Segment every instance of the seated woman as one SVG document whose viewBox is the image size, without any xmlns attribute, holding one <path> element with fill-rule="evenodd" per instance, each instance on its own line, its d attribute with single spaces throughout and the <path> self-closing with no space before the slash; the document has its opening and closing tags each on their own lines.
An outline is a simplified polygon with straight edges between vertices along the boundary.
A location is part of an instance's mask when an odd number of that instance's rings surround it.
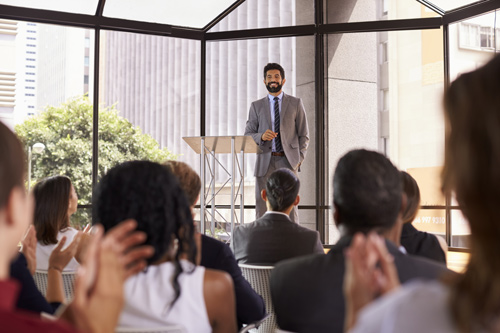
<svg viewBox="0 0 500 333">
<path fill-rule="evenodd" d="M 35 209 L 34 222 L 38 242 L 36 254 L 37 270 L 49 270 L 49 258 L 56 245 L 61 241 L 63 245 L 72 243 L 79 231 L 69 226 L 70 216 L 76 212 L 78 198 L 75 190 L 69 178 L 65 176 L 53 176 L 41 180 L 34 186 L 33 191 L 36 203 Z M 66 271 L 76 271 L 79 265 L 76 259 L 72 258 L 63 270 Z M 61 239 L 65 236 L 65 240 Z"/>
<path fill-rule="evenodd" d="M 407 198 L 407 204 L 403 214 L 402 220 L 403 224 L 401 234 L 400 243 L 405 249 L 408 254 L 420 256 L 446 264 L 446 259 L 447 245 L 443 238 L 429 233 L 417 230 L 412 224 L 419 210 L 421 198 L 420 195 L 420 191 L 417 183 L 413 177 L 404 171 L 400 171 L 404 190 Z"/>
<path fill-rule="evenodd" d="M 231 277 L 226 273 L 195 266 L 196 248 L 194 240 L 194 227 L 189 204 L 175 176 L 165 167 L 156 163 L 144 161 L 125 162 L 113 168 L 100 181 L 93 199 L 93 210 L 94 222 L 102 223 L 106 231 L 112 228 L 125 218 L 135 219 L 138 225 L 136 229 L 146 233 L 146 244 L 155 247 L 155 253 L 148 261 L 147 269 L 129 278 L 125 285 L 125 305 L 119 321 L 119 326 L 152 328 L 175 324 L 184 326 L 188 332 L 236 332 L 235 299 Z M 181 255 L 187 259 L 180 259 Z"/>
</svg>

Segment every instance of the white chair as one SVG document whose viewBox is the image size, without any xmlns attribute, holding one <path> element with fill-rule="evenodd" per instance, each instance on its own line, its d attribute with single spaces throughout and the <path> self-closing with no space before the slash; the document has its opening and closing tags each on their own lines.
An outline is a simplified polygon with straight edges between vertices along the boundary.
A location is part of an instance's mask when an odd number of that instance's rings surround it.
<svg viewBox="0 0 500 333">
<path fill-rule="evenodd" d="M 63 284 L 64 293 L 67 301 L 69 301 L 73 298 L 74 282 L 76 272 L 62 272 Z M 45 298 L 46 295 L 47 287 L 48 271 L 44 270 L 37 270 L 33 276 L 34 282 L 38 289 Z"/>
<path fill-rule="evenodd" d="M 159 327 L 151 328 L 137 328 L 121 327 L 117 327 L 115 331 L 115 333 L 186 333 L 186 331 L 183 326 L 177 325 L 172 325 L 168 326 Z"/>
<path fill-rule="evenodd" d="M 275 332 L 278 328 L 271 298 L 270 285 L 269 281 L 271 272 L 274 267 L 272 266 L 262 266 L 243 264 L 239 264 L 242 274 L 256 292 L 262 296 L 264 300 L 267 312 L 269 313 L 269 317 L 261 324 L 257 330 L 257 332 Z"/>
</svg>

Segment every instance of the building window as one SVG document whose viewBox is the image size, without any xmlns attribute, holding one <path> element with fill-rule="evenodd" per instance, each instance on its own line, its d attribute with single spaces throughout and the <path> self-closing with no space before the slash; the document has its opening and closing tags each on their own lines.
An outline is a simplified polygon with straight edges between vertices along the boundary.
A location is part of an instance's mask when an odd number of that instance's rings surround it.
<svg viewBox="0 0 500 333">
<path fill-rule="evenodd" d="M 30 79 L 26 79 L 25 82 L 35 82 L 35 80 Z"/>
<path fill-rule="evenodd" d="M 88 67 L 89 65 L 89 56 L 85 56 L 84 59 L 84 65 Z"/>
<path fill-rule="evenodd" d="M 28 108 L 32 109 L 36 108 L 34 106 L 30 105 L 29 104 Z"/>
<path fill-rule="evenodd" d="M 89 82 L 89 76 L 88 75 L 84 75 L 84 84 L 88 84 Z"/>
<path fill-rule="evenodd" d="M 36 33 L 36 31 L 32 30 L 27 30 L 28 33 Z"/>
<path fill-rule="evenodd" d="M 35 68 L 35 66 L 33 65 L 26 65 L 27 68 Z"/>
<path fill-rule="evenodd" d="M 480 26 L 475 24 L 465 23 L 460 23 L 459 38 L 460 47 L 464 48 L 483 49 L 491 49 L 498 48 L 500 45 L 498 38 L 495 37 L 495 31 L 497 35 L 500 33 L 500 29 L 493 30 L 493 27 L 485 26 Z"/>
<path fill-rule="evenodd" d="M 25 95 L 25 96 L 32 97 L 36 96 L 34 94 L 30 94 L 28 93 L 26 94 Z"/>
<path fill-rule="evenodd" d="M 85 37 L 85 47 L 88 48 L 90 47 L 90 39 L 89 37 Z"/>
<path fill-rule="evenodd" d="M 36 61 L 36 59 L 30 58 L 26 58 L 27 61 Z"/>
<path fill-rule="evenodd" d="M 36 47 L 36 45 L 32 44 L 26 44 L 27 47 Z"/>
<path fill-rule="evenodd" d="M 35 89 L 35 87 L 27 86 L 24 88 L 29 89 Z"/>
<path fill-rule="evenodd" d="M 35 73 L 30 72 L 26 72 L 26 75 L 35 75 Z"/>
<path fill-rule="evenodd" d="M 27 37 L 28 40 L 36 40 L 36 38 L 34 37 Z"/>
<path fill-rule="evenodd" d="M 36 54 L 36 52 L 34 51 L 26 51 L 27 54 Z"/>
</svg>

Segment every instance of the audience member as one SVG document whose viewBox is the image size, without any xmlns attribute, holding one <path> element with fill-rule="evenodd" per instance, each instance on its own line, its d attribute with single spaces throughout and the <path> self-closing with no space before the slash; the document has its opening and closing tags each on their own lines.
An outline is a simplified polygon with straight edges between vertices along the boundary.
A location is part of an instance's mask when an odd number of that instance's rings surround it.
<svg viewBox="0 0 500 333">
<path fill-rule="evenodd" d="M 439 282 L 418 282 L 403 287 L 378 300 L 363 310 L 353 331 L 362 332 L 500 332 L 500 294 L 497 288 L 500 282 L 500 262 L 497 257 L 500 250 L 500 230 L 498 222 L 498 202 L 500 198 L 500 93 L 500 56 L 496 56 L 492 61 L 477 70 L 462 75 L 451 84 L 444 97 L 445 116 L 448 127 L 446 134 L 445 159 L 442 177 L 444 194 L 454 192 L 459 205 L 470 226 L 470 258 L 464 273 Z M 365 238 L 357 234 L 358 240 L 348 252 L 348 268 L 346 278 L 351 282 L 346 290 L 346 298 L 352 305 L 348 320 L 348 327 L 355 322 L 360 308 L 379 294 L 394 290 L 398 285 L 398 279 L 393 273 L 392 259 L 375 237 Z M 371 258 L 370 262 L 366 260 L 366 254 Z"/>
<path fill-rule="evenodd" d="M 233 280 L 236 299 L 236 303 L 237 317 L 239 326 L 257 321 L 261 319 L 266 315 L 265 304 L 261 296 L 257 294 L 243 276 L 231 250 L 227 245 L 211 237 L 201 234 L 201 260 L 200 265 L 207 268 L 221 270 L 230 274 Z M 201 181 L 199 176 L 188 164 L 178 161 L 167 161 L 163 164 L 166 165 L 173 174 L 177 176 L 181 186 L 186 195 L 193 215 L 193 209 L 199 198 L 201 187 Z"/>
<path fill-rule="evenodd" d="M 231 246 L 236 259 L 239 263 L 250 264 L 273 265 L 282 260 L 314 253 L 324 253 L 323 247 L 320 241 L 319 233 L 301 226 L 291 221 L 289 217 L 290 212 L 294 206 L 298 205 L 300 199 L 299 194 L 300 182 L 297 176 L 288 169 L 282 168 L 273 172 L 266 181 L 266 188 L 262 190 L 261 195 L 267 206 L 267 212 L 260 218 L 253 222 L 234 227 Z"/>
<path fill-rule="evenodd" d="M 446 266 L 446 257 L 447 247 L 446 243 L 441 237 L 425 232 L 417 230 L 412 224 L 419 210 L 420 204 L 420 191 L 417 182 L 412 176 L 401 170 L 401 174 L 403 185 L 403 190 L 407 198 L 407 204 L 403 214 L 402 221 L 403 225 L 400 240 L 395 244 L 403 246 L 407 253 L 428 258 L 442 263 Z"/>
<path fill-rule="evenodd" d="M 135 161 L 124 163 L 113 168 L 101 179 L 93 198 L 93 211 L 95 220 L 102 223 L 107 231 L 125 218 L 134 218 L 138 223 L 138 230 L 144 231 L 148 235 L 145 243 L 155 248 L 155 253 L 148 261 L 147 269 L 131 277 L 125 284 L 125 305 L 118 324 L 124 327 L 156 327 L 171 324 L 181 324 L 189 332 L 236 332 L 236 324 L 234 290 L 230 276 L 226 273 L 195 266 L 196 248 L 194 240 L 194 227 L 191 213 L 186 197 L 180 194 L 182 190 L 175 176 L 162 165 L 145 161 Z M 185 255 L 186 259 L 180 259 L 180 255 Z"/>
<path fill-rule="evenodd" d="M 273 271 L 271 277 L 271 293 L 278 324 L 281 329 L 297 332 L 342 332 L 344 319 L 344 299 L 342 291 L 344 272 L 344 251 L 349 245 L 353 235 L 357 232 L 365 233 L 374 231 L 388 238 L 394 238 L 394 233 L 399 238 L 401 216 L 405 206 L 399 172 L 387 158 L 376 152 L 364 150 L 353 150 L 342 157 L 336 168 L 333 181 L 334 205 L 334 220 L 342 236 L 326 255 L 314 255 L 288 260 L 278 264 Z M 386 244 L 394 259 L 400 279 L 404 282 L 416 277 L 436 278 L 447 271 L 444 266 L 424 258 L 410 256 L 402 253 L 395 244 L 387 240 Z"/>
<path fill-rule="evenodd" d="M 76 271 L 79 265 L 76 259 L 73 257 L 77 251 L 81 236 L 78 231 L 70 226 L 70 216 L 76 212 L 78 198 L 74 188 L 69 178 L 65 176 L 52 176 L 41 180 L 37 182 L 33 189 L 33 193 L 35 198 L 35 209 L 34 222 L 38 244 L 36 252 L 36 268 L 39 270 L 48 270 L 55 267 L 49 265 L 49 259 L 52 253 L 55 248 L 62 249 L 66 243 L 70 244 L 63 251 L 68 257 L 69 261 L 66 266 L 54 268 L 66 271 Z"/>
<path fill-rule="evenodd" d="M 25 192 L 24 185 L 25 156 L 20 142 L 4 124 L 0 122 L 0 150 L 2 154 L 0 158 L 0 321 L 4 332 L 72 332 L 76 330 L 87 332 L 110 332 L 114 331 L 122 303 L 123 282 L 127 275 L 133 274 L 144 267 L 143 257 L 151 256 L 151 249 L 142 247 L 130 250 L 128 246 L 133 246 L 143 241 L 144 235 L 136 233 L 129 234 L 135 227 L 135 223 L 125 223 L 115 229 L 101 242 L 103 232 L 101 227 L 96 227 L 96 234 L 90 239 L 87 252 L 82 261 L 82 268 L 75 282 L 75 299 L 61 314 L 61 320 L 50 322 L 42 322 L 38 316 L 13 310 L 19 286 L 15 280 L 9 280 L 9 263 L 17 255 L 17 246 L 32 220 L 34 209 L 33 197 Z"/>
</svg>

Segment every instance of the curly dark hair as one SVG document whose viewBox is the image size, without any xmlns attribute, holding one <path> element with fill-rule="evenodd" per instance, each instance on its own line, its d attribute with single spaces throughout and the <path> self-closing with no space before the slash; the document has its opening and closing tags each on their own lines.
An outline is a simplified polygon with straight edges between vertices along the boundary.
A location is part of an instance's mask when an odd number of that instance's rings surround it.
<svg viewBox="0 0 500 333">
<path fill-rule="evenodd" d="M 145 232 L 147 236 L 145 244 L 153 246 L 155 250 L 154 255 L 147 260 L 149 265 L 163 259 L 173 244 L 174 238 L 178 240 L 178 246 L 173 262 L 176 268 L 173 282 L 173 286 L 176 294 L 173 303 L 177 300 L 181 292 L 178 277 L 184 271 L 179 261 L 180 254 L 186 254 L 190 262 L 195 263 L 196 247 L 193 236 L 194 230 L 193 221 L 188 201 L 184 195 L 178 195 L 183 192 L 176 178 L 165 166 L 149 161 L 132 161 L 123 163 L 111 169 L 102 179 L 98 185 L 93 197 L 93 223 L 102 223 L 106 231 L 127 219 L 133 219 L 137 221 L 137 230 Z"/>
</svg>

